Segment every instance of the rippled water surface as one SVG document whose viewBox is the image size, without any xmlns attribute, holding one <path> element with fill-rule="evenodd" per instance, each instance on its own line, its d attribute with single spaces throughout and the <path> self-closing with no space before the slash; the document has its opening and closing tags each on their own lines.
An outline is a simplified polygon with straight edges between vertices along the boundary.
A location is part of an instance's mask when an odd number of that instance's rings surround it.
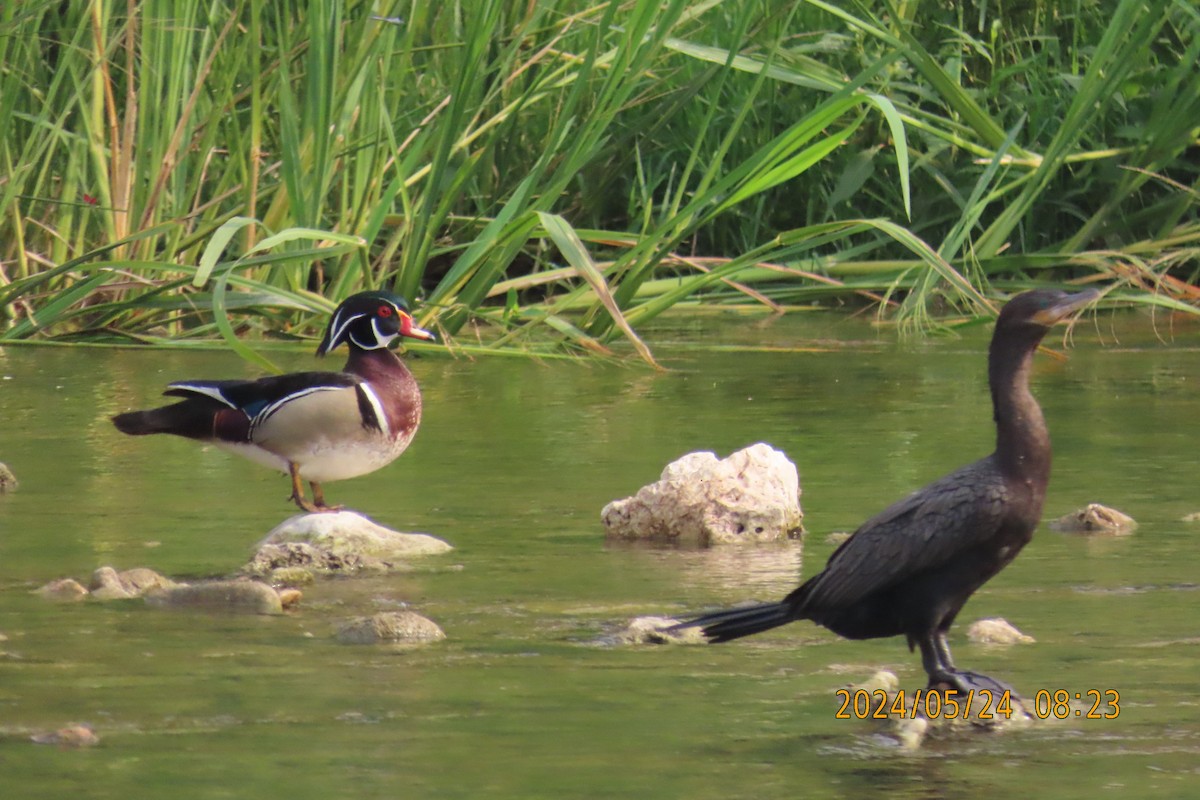
<svg viewBox="0 0 1200 800">
<path fill-rule="evenodd" d="M 998 734 L 963 734 L 905 754 L 867 722 L 835 720 L 835 689 L 888 667 L 912 690 L 924 683 L 918 660 L 898 639 L 848 643 L 805 623 L 722 647 L 612 647 L 596 643 L 635 615 L 682 612 L 784 593 L 826 560 L 828 533 L 848 529 L 910 490 L 990 450 L 993 437 L 983 365 L 988 330 L 900 345 L 855 319 L 794 315 L 778 320 L 712 318 L 665 325 L 654 335 L 656 351 L 674 370 L 659 375 L 638 366 L 431 358 L 413 360 L 427 400 L 424 427 L 401 461 L 371 476 L 327 486 L 327 495 L 395 528 L 433 532 L 457 547 L 401 575 L 311 585 L 296 613 L 267 618 L 163 612 L 139 602 L 56 605 L 31 592 L 54 577 L 86 578 L 97 566 L 146 566 L 179 578 L 235 571 L 265 532 L 290 515 L 285 478 L 224 453 L 170 437 L 122 438 L 106 420 L 112 412 L 151 404 L 169 379 L 252 375 L 232 354 L 45 348 L 0 348 L 0 454 L 22 483 L 0 499 L 0 701 L 0 786 L 4 797 L 708 798 L 943 797 L 1180 797 L 1200 789 L 1200 613 L 1200 524 L 1179 521 L 1200 508 L 1200 331 L 1177 328 L 1164 344 L 1144 318 L 1078 328 L 1067 362 L 1040 355 L 1035 378 L 1057 452 L 1046 517 L 1102 501 L 1140 520 L 1133 536 L 1080 538 L 1041 529 L 1017 561 L 969 602 L 950 641 L 960 664 L 1002 677 L 1030 696 L 1040 688 L 1120 691 L 1117 719 L 1047 723 Z M 598 509 L 655 478 L 667 462 L 692 449 L 730 451 L 761 440 L 784 450 L 801 469 L 807 528 L 802 568 L 794 546 L 699 552 L 605 545 Z M 446 642 L 404 652 L 334 643 L 334 621 L 406 604 L 447 630 Z M 964 622 L 1003 615 L 1039 642 L 1003 650 L 966 643 Z M 99 747 L 74 751 L 30 744 L 29 735 L 77 721 L 90 722 L 102 738 Z M 311 356 L 299 351 L 276 356 L 290 369 L 313 368 Z"/>
</svg>

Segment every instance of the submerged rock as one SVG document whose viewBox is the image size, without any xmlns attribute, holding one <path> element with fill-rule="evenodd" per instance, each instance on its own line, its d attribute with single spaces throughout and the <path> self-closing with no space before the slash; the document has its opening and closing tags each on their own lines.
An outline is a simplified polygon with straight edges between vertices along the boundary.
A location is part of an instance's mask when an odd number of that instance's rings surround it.
<svg viewBox="0 0 1200 800">
<path fill-rule="evenodd" d="M 799 479 L 796 468 L 783 453 L 763 443 L 757 443 L 720 460 L 711 452 L 690 453 L 666 466 L 658 482 L 644 487 L 634 496 L 609 503 L 600 513 L 609 537 L 625 539 L 644 539 L 708 544 L 749 541 L 761 542 L 798 537 L 803 531 Z"/>
<path fill-rule="evenodd" d="M 436 623 L 411 611 L 383 612 L 369 616 L 352 618 L 340 624 L 335 633 L 336 641 L 345 644 L 374 644 L 385 643 L 420 644 L 446 639 L 445 633 Z"/>
<path fill-rule="evenodd" d="M 379 525 L 356 512 L 339 512 L 306 514 L 292 517 L 274 529 L 260 542 L 256 553 L 242 571 L 254 576 L 270 576 L 273 583 L 297 583 L 299 579 L 296 570 L 303 570 L 313 574 L 353 574 L 365 571 L 386 571 L 403 567 L 406 561 L 415 557 L 444 553 L 452 549 L 448 543 L 427 534 L 398 532 Z"/>
<path fill-rule="evenodd" d="M 19 484 L 12 470 L 4 463 L 0 461 L 0 493 L 2 493 L 16 489 Z"/>
<path fill-rule="evenodd" d="M 79 582 L 70 578 L 66 578 L 49 582 L 38 589 L 37 593 L 48 599 L 63 601 L 76 601 L 85 599 L 90 592 Z"/>
<path fill-rule="evenodd" d="M 147 568 L 136 568 L 119 572 L 109 565 L 94 570 L 89 587 L 91 597 L 98 600 L 115 600 L 141 597 L 151 590 L 174 586 L 175 582 Z"/>
<path fill-rule="evenodd" d="M 90 725 L 85 724 L 72 724 L 51 732 L 36 734 L 30 737 L 32 742 L 39 744 L 45 744 L 56 745 L 63 748 L 78 748 L 96 746 L 100 740 Z"/>
<path fill-rule="evenodd" d="M 1049 523 L 1049 527 L 1054 531 L 1073 533 L 1094 533 L 1120 535 L 1131 533 L 1138 527 L 1136 521 L 1119 511 L 1096 503 L 1092 503 L 1083 508 L 1063 516 Z"/>
<path fill-rule="evenodd" d="M 1029 644 L 1037 642 L 1034 637 L 1024 634 L 1003 618 L 984 618 L 971 623 L 966 630 L 966 635 L 969 641 L 980 644 L 1010 645 L 1015 644 Z"/>
<path fill-rule="evenodd" d="M 277 615 L 284 612 L 280 596 L 273 588 L 261 582 L 250 580 L 218 580 L 189 585 L 179 584 L 153 590 L 145 595 L 146 603 L 151 606 L 178 609 L 196 609 L 237 613 Z"/>
</svg>

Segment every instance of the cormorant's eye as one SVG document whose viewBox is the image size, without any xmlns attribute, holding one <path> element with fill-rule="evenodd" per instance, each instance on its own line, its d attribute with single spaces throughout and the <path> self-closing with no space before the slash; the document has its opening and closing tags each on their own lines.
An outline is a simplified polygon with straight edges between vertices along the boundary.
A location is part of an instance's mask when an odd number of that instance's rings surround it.
<svg viewBox="0 0 1200 800">
<path fill-rule="evenodd" d="M 386 305 L 381 305 L 377 312 L 378 316 L 386 318 L 392 315 L 393 310 L 390 306 Z"/>
</svg>

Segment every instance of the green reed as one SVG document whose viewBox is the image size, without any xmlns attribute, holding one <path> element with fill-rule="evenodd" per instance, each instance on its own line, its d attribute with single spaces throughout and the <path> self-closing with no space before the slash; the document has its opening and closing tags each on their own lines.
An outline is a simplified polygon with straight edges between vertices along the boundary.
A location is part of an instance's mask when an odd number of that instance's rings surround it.
<svg viewBox="0 0 1200 800">
<path fill-rule="evenodd" d="M 354 291 L 385 286 L 415 299 L 421 323 L 498 348 L 552 347 L 602 352 L 622 338 L 650 361 L 636 328 L 682 303 L 754 303 L 775 309 L 837 297 L 858 298 L 917 328 L 932 323 L 938 308 L 973 315 L 989 313 L 996 295 L 1028 285 L 1102 282 L 1110 299 L 1197 313 L 1198 191 L 1194 158 L 1200 122 L 1200 13 L 1184 0 L 1095 4 L 975 4 L 964 10 L 929 3 L 636 0 L 448 3 L 237 0 L 69 3 L 29 0 L 0 6 L 0 323 L 0 342 L 52 338 L 163 343 L 220 338 L 267 367 L 240 338 L 258 331 L 310 337 L 332 304 Z"/>
</svg>

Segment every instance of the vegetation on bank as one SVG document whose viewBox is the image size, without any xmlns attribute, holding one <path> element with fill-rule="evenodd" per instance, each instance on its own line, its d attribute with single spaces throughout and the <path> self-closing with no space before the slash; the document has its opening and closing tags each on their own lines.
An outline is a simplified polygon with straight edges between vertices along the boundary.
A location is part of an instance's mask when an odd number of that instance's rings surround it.
<svg viewBox="0 0 1200 800">
<path fill-rule="evenodd" d="M 1200 314 L 1200 12 L 1191 0 L 947 4 L 770 0 L 479 0 L 439 3 L 337 0 L 185 0 L 69 3 L 27 0 L 0 5 L 0 341 L 35 338 L 177 342 L 266 331 L 312 335 L 338 300 L 363 288 L 385 287 L 415 299 L 420 324 L 469 339 L 500 348 L 562 347 L 600 350 L 672 307 L 689 303 L 753 303 L 775 308 L 820 302 L 876 303 L 905 324 L 926 325 L 934 314 L 987 313 L 995 296 L 1033 284 L 1102 283 L 1114 299 Z"/>
</svg>

